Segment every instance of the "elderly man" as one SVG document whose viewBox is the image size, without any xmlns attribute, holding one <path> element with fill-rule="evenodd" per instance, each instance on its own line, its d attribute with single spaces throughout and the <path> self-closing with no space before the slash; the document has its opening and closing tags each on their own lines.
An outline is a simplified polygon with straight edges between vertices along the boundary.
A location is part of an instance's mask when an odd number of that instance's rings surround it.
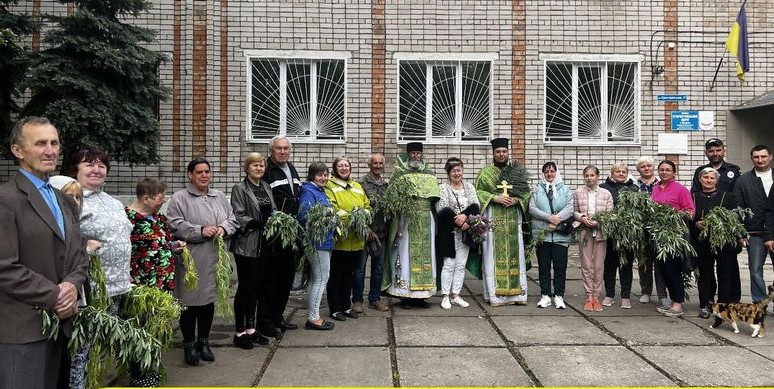
<svg viewBox="0 0 774 389">
<path fill-rule="evenodd" d="M 387 242 L 387 225 L 384 212 L 380 211 L 375 214 L 367 240 L 366 250 L 364 250 L 359 264 L 355 270 L 352 296 L 353 310 L 357 313 L 363 313 L 363 298 L 367 257 L 371 257 L 370 288 L 368 295 L 369 308 L 379 311 L 388 311 L 388 305 L 380 298 L 384 251 Z M 378 203 L 387 188 L 388 180 L 383 176 L 385 159 L 383 155 L 378 152 L 370 156 L 369 165 L 369 172 L 362 176 L 358 181 L 364 189 L 373 208 L 378 210 Z"/>
<path fill-rule="evenodd" d="M 700 166 L 695 170 L 691 188 L 691 192 L 700 192 L 702 187 L 699 182 L 700 173 L 704 168 L 711 167 L 718 171 L 719 175 L 717 189 L 727 192 L 733 192 L 735 183 L 741 174 L 740 167 L 724 160 L 725 150 L 723 142 L 717 138 L 709 138 L 705 144 L 705 154 L 710 163 Z"/>
<path fill-rule="evenodd" d="M 289 297 L 295 272 L 295 260 L 298 254 L 295 250 L 281 248 L 279 244 L 273 246 L 274 254 L 269 261 L 259 264 L 261 279 L 259 283 L 258 300 L 257 329 L 262 335 L 270 337 L 278 337 L 286 330 L 294 330 L 298 328 L 296 324 L 288 323 L 283 316 Z M 274 136 L 269 143 L 269 149 L 270 157 L 267 162 L 265 173 L 262 180 L 269 184 L 278 210 L 293 216 L 297 216 L 299 207 L 300 181 L 296 168 L 289 161 L 291 150 L 291 144 L 287 136 Z"/>
<path fill-rule="evenodd" d="M 57 129 L 46 118 L 28 117 L 17 122 L 10 135 L 10 149 L 21 167 L 13 179 L 0 187 L 0 235 L 5 240 L 0 247 L 0 308 L 3 318 L 0 322 L 0 388 L 54 388 L 68 385 L 69 370 L 66 355 L 66 345 L 72 324 L 70 319 L 77 311 L 77 291 L 85 281 L 88 263 L 85 249 L 86 245 L 80 234 L 78 211 L 74 199 L 51 187 L 47 179 L 55 169 L 59 157 L 60 145 Z M 60 317 L 62 333 L 53 341 L 42 333 L 42 309 Z"/>
<path fill-rule="evenodd" d="M 493 228 L 482 247 L 481 270 L 484 286 L 484 298 L 492 307 L 516 304 L 525 304 L 527 300 L 527 289 L 525 248 L 528 244 L 525 239 L 530 237 L 530 230 L 523 225 L 526 219 L 530 193 L 526 181 L 526 175 L 519 186 L 526 190 L 522 193 L 514 193 L 514 185 L 503 176 L 504 169 L 522 169 L 517 166 L 509 166 L 508 138 L 498 138 L 491 141 L 493 153 L 493 163 L 484 167 L 477 175 L 476 188 L 481 207 L 485 216 L 493 220 Z M 475 273 L 476 261 L 472 260 L 468 267 Z"/>
<path fill-rule="evenodd" d="M 401 298 L 400 308 L 407 309 L 414 307 L 429 308 L 429 304 L 424 299 L 431 297 L 436 291 L 436 278 L 434 237 L 436 232 L 434 217 L 432 213 L 432 203 L 438 199 L 440 193 L 437 179 L 423 161 L 423 145 L 417 142 L 407 143 L 407 155 L 399 155 L 392 179 L 383 199 L 381 208 L 385 207 L 394 211 L 388 233 L 388 250 L 389 266 L 384 269 L 382 289 L 386 289 L 389 294 Z"/>
</svg>

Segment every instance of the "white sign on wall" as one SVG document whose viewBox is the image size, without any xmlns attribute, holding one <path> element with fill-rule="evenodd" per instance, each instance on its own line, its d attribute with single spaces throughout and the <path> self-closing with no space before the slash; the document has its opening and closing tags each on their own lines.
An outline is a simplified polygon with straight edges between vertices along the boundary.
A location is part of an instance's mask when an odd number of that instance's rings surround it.
<svg viewBox="0 0 774 389">
<path fill-rule="evenodd" d="M 658 133 L 658 154 L 688 154 L 688 135 L 683 133 Z"/>
</svg>

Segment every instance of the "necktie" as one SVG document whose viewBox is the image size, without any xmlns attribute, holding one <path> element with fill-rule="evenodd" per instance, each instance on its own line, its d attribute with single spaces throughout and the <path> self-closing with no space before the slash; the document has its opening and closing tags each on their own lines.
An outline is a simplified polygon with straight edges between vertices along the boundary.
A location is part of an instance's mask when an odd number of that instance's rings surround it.
<svg viewBox="0 0 774 389">
<path fill-rule="evenodd" d="M 56 205 L 55 195 L 52 188 L 47 182 L 42 188 L 43 197 L 51 211 L 63 236 L 64 236 L 64 227 L 63 216 L 61 212 Z"/>
</svg>

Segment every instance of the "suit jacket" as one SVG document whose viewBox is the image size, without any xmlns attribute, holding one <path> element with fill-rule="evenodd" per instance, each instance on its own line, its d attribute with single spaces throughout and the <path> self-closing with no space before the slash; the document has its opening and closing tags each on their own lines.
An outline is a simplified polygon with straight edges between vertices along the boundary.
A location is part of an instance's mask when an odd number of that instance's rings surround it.
<svg viewBox="0 0 774 389">
<path fill-rule="evenodd" d="M 64 218 L 65 239 L 62 234 L 48 206 L 38 190 L 20 171 L 12 180 L 0 186 L 0 253 L 0 310 L 3 318 L 0 322 L 0 343 L 21 344 L 44 340 L 46 336 L 42 334 L 42 321 L 40 309 L 52 309 L 59 294 L 58 284 L 65 281 L 71 282 L 79 290 L 86 278 L 88 261 L 85 249 L 85 241 L 81 237 L 77 207 L 74 199 L 58 190 L 54 190 Z M 71 319 L 60 322 L 65 335 L 70 336 Z"/>
</svg>

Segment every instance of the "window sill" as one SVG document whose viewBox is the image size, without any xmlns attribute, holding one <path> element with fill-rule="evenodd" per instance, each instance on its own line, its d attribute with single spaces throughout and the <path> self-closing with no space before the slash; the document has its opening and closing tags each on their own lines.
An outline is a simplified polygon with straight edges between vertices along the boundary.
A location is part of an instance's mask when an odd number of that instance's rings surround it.
<svg viewBox="0 0 774 389">
<path fill-rule="evenodd" d="M 347 144 L 346 140 L 342 139 L 318 139 L 300 138 L 296 138 L 288 137 L 288 138 L 292 144 L 315 144 L 338 145 L 345 145 Z M 244 142 L 250 144 L 268 144 L 270 141 L 270 139 L 249 139 Z"/>
<path fill-rule="evenodd" d="M 544 140 L 543 144 L 547 147 L 571 147 L 582 146 L 613 147 L 617 147 L 621 146 L 626 147 L 640 147 L 642 146 L 640 142 L 604 142 L 582 141 L 578 141 L 556 142 L 558 141 L 546 142 Z"/>
</svg>

